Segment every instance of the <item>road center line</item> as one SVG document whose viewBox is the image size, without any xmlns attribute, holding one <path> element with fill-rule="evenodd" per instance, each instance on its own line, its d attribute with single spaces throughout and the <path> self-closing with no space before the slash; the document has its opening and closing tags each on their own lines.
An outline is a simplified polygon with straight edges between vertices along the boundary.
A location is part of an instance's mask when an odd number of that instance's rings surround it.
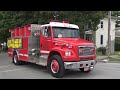
<svg viewBox="0 0 120 90">
<path fill-rule="evenodd" d="M 27 68 L 24 68 L 20 69 L 14 69 L 10 70 L 0 71 L 0 73 L 5 72 L 17 71 L 18 70 L 26 69 Z"/>
<path fill-rule="evenodd" d="M 14 65 L 9 65 L 7 66 L 0 66 L 0 68 L 9 67 L 9 66 L 13 66 Z"/>
</svg>

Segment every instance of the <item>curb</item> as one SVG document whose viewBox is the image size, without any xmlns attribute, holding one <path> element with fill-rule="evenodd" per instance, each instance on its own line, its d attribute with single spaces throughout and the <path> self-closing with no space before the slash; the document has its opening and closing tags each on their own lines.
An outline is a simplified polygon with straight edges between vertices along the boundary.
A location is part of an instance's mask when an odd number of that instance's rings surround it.
<svg viewBox="0 0 120 90">
<path fill-rule="evenodd" d="M 120 61 L 109 61 L 97 60 L 97 62 L 106 63 L 120 63 Z"/>
<path fill-rule="evenodd" d="M 97 62 L 107 63 L 109 63 L 101 60 L 97 60 Z"/>
<path fill-rule="evenodd" d="M 109 61 L 109 63 L 120 63 L 120 61 Z"/>
</svg>

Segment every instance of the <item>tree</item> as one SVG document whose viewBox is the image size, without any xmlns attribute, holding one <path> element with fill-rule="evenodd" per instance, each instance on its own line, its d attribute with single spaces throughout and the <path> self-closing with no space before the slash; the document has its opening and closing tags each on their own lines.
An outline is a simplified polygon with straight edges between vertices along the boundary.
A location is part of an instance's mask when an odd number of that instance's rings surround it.
<svg viewBox="0 0 120 90">
<path fill-rule="evenodd" d="M 44 24 L 48 22 L 49 20 L 54 19 L 54 17 L 55 11 L 0 11 L 0 42 L 3 42 L 8 40 L 6 39 L 10 36 L 9 29 L 11 28 L 20 27 L 20 26 L 32 23 Z M 106 14 L 106 12 L 104 11 L 56 11 L 56 12 L 59 16 L 58 15 L 57 19 L 62 20 L 67 20 L 71 23 L 77 24 L 80 28 L 81 36 L 83 35 L 85 30 L 84 29 L 85 26 L 89 24 L 90 24 L 91 27 L 93 31 L 94 31 L 98 30 L 96 28 L 99 23 L 99 20 L 103 18 Z"/>
<path fill-rule="evenodd" d="M 118 19 L 116 21 L 116 27 L 120 27 L 120 11 L 112 11 L 112 16 L 118 17 Z"/>
</svg>

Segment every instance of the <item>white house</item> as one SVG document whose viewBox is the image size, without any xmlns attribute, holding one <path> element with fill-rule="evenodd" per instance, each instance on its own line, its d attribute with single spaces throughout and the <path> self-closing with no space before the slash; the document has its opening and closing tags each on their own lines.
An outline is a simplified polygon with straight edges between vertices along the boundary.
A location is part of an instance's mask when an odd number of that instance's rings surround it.
<svg viewBox="0 0 120 90">
<path fill-rule="evenodd" d="M 105 18 L 101 20 L 100 19 L 100 24 L 98 26 L 98 31 L 97 29 L 96 34 L 95 37 L 96 35 L 95 39 L 95 43 L 97 48 L 104 47 L 108 46 L 107 45 L 108 39 L 108 17 Z M 111 27 L 110 31 L 111 43 L 111 53 L 115 52 L 114 51 L 114 50 L 115 44 L 114 46 L 115 42 L 115 31 L 116 19 L 118 18 L 115 17 L 111 17 Z M 87 35 L 85 36 L 90 36 L 88 35 Z"/>
</svg>

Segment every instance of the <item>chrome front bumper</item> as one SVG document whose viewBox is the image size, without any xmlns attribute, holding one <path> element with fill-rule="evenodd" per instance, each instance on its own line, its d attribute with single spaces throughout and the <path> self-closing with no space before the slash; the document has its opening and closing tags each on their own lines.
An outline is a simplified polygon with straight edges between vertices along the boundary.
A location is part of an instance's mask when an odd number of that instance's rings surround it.
<svg viewBox="0 0 120 90">
<path fill-rule="evenodd" d="M 93 68 L 97 62 L 96 60 L 86 60 L 88 61 L 84 61 L 74 62 L 64 62 L 64 65 L 65 69 L 70 69 L 79 68 L 83 68 L 88 67 Z M 81 67 L 81 65 L 82 65 L 82 66 Z"/>
</svg>

